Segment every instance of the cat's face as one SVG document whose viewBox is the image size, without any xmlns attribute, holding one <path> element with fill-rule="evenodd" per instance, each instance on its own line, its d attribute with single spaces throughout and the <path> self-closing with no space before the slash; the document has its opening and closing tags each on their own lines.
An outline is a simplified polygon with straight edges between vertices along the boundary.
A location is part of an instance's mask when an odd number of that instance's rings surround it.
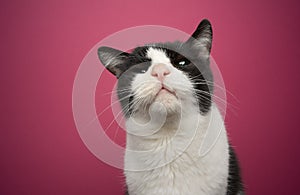
<svg viewBox="0 0 300 195">
<path fill-rule="evenodd" d="M 208 20 L 203 20 L 199 25 L 189 40 L 185 42 L 163 43 L 157 43 L 135 48 L 131 54 L 107 47 L 100 47 L 98 51 L 99 58 L 104 66 L 118 78 L 118 96 L 124 112 L 127 117 L 134 113 L 147 113 L 150 107 L 156 103 L 156 109 L 164 108 L 168 114 L 173 114 L 180 113 L 191 105 L 196 105 L 200 113 L 204 114 L 209 111 L 211 104 L 211 96 L 213 88 L 212 81 L 212 73 L 209 66 L 209 60 L 212 38 L 212 29 Z"/>
</svg>

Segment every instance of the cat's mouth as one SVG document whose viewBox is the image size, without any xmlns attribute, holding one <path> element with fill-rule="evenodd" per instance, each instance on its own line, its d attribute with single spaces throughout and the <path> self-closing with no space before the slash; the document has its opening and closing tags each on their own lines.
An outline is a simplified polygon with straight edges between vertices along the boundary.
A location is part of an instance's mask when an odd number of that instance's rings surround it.
<svg viewBox="0 0 300 195">
<path fill-rule="evenodd" d="M 171 89 L 167 86 L 162 84 L 162 85 L 159 91 L 157 92 L 156 96 L 165 94 L 169 94 L 173 95 L 177 98 L 178 98 L 174 90 Z"/>
</svg>

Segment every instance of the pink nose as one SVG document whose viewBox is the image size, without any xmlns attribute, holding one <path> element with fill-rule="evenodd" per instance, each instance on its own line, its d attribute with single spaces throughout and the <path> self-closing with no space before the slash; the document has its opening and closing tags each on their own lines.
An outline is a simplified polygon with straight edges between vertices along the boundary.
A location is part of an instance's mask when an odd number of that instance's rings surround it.
<svg viewBox="0 0 300 195">
<path fill-rule="evenodd" d="M 168 68 L 165 64 L 156 64 L 152 69 L 151 75 L 154 77 L 157 77 L 158 80 L 162 81 L 165 77 L 166 76 L 169 74 L 170 74 L 170 70 Z"/>
</svg>

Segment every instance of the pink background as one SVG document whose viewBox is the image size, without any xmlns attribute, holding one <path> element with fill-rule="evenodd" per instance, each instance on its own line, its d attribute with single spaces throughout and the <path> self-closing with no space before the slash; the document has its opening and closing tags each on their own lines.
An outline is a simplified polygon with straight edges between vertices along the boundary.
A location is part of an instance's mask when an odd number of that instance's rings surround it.
<svg viewBox="0 0 300 195">
<path fill-rule="evenodd" d="M 300 133 L 298 125 L 300 112 L 299 73 L 299 58 L 300 54 L 299 43 L 299 2 L 290 0 L 282 1 L 211 1 L 207 2 L 193 1 L 125 1 L 115 2 L 106 0 L 102 1 L 1 1 L 0 6 L 1 36 L 1 92 L 0 177 L 0 194 L 122 194 L 123 186 L 122 171 L 111 167 L 101 162 L 85 147 L 78 134 L 73 120 L 71 96 L 74 77 L 83 57 L 99 41 L 110 34 L 128 27 L 149 24 L 164 25 L 179 29 L 188 33 L 192 32 L 201 19 L 210 18 L 214 29 L 213 56 L 222 72 L 227 89 L 236 96 L 239 101 L 234 100 L 233 96 L 228 96 L 230 103 L 234 105 L 228 111 L 226 122 L 229 134 L 239 156 L 243 172 L 243 176 L 248 194 L 258 195 L 269 194 L 297 194 L 300 169 L 299 137 Z M 107 82 L 111 82 L 114 77 L 107 76 Z"/>
</svg>

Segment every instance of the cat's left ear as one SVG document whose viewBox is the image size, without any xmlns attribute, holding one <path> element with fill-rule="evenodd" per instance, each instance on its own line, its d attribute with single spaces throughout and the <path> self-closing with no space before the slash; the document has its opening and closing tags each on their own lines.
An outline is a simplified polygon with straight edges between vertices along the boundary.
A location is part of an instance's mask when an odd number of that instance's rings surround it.
<svg viewBox="0 0 300 195">
<path fill-rule="evenodd" d="M 118 78 L 119 78 L 121 74 L 127 70 L 128 68 L 124 62 L 127 60 L 130 55 L 130 54 L 110 47 L 103 46 L 98 49 L 98 56 L 101 62 L 106 68 L 108 70 Z"/>
<path fill-rule="evenodd" d="M 212 41 L 212 27 L 210 22 L 206 19 L 202 20 L 195 31 L 192 35 L 188 40 L 187 43 L 191 44 L 193 48 L 198 49 L 200 53 L 199 54 L 204 57 L 209 57 L 211 51 Z"/>
</svg>

